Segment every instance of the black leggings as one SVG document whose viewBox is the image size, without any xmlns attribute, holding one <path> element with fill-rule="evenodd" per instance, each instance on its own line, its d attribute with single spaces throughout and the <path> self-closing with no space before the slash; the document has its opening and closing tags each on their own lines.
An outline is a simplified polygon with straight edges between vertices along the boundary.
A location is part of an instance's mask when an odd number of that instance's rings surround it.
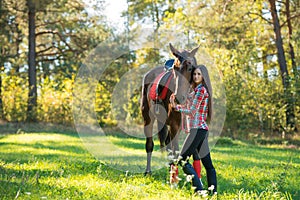
<svg viewBox="0 0 300 200">
<path fill-rule="evenodd" d="M 196 154 L 200 157 L 203 164 L 206 170 L 210 169 L 214 169 L 211 158 L 208 143 L 208 131 L 203 129 L 191 129 L 183 144 L 183 146 L 180 154 L 182 158 L 183 161 L 187 161 L 187 158 L 192 156 L 197 157 Z"/>
</svg>

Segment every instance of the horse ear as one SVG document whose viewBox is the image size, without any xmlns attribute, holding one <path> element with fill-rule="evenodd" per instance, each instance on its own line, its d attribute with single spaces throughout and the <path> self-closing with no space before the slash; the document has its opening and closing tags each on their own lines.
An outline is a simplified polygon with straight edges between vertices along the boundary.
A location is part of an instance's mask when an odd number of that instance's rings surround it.
<svg viewBox="0 0 300 200">
<path fill-rule="evenodd" d="M 176 50 L 170 42 L 169 44 L 171 51 L 175 57 L 181 56 L 180 55 L 180 53 L 177 49 Z"/>
<path fill-rule="evenodd" d="M 190 56 L 194 57 L 200 46 L 199 44 L 199 46 L 195 48 L 191 51 Z"/>
</svg>

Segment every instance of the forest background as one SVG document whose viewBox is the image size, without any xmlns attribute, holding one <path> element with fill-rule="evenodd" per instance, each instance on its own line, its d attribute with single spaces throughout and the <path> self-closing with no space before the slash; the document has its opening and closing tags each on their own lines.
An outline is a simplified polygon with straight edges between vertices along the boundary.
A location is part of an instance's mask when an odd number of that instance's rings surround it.
<svg viewBox="0 0 300 200">
<path fill-rule="evenodd" d="M 138 68 L 148 62 L 162 64 L 168 57 L 161 55 L 157 47 L 162 43 L 167 46 L 169 41 L 160 41 L 160 35 L 169 30 L 182 33 L 181 42 L 172 45 L 189 49 L 199 45 L 210 56 L 222 79 L 226 95 L 226 118 L 221 135 L 241 139 L 282 143 L 284 141 L 299 146 L 300 102 L 300 47 L 300 2 L 296 0 L 277 1 L 273 0 L 239 1 L 232 0 L 202 1 L 154 0 L 156 1 L 127 0 L 127 8 L 124 9 L 123 16 L 125 23 L 125 29 L 120 29 L 108 23 L 104 13 L 105 1 L 95 0 L 89 10 L 83 0 L 0 0 L 0 6 L 0 121 L 2 127 L 19 127 L 22 123 L 25 130 L 28 124 L 59 124 L 69 127 L 75 126 L 72 111 L 74 82 L 79 70 L 92 50 L 109 38 L 118 43 L 120 48 L 127 48 L 126 44 L 147 24 L 154 33 L 148 40 L 155 48 L 147 48 L 130 51 L 114 60 L 102 75 L 107 78 L 98 81 L 97 86 L 94 110 L 101 127 L 118 127 L 116 118 L 142 125 L 142 119 L 139 107 L 140 90 L 136 89 L 132 94 L 132 88 L 122 88 L 131 94 L 128 103 L 113 113 L 111 106 L 112 94 L 116 85 L 127 71 Z M 143 76 L 137 75 L 136 80 L 141 80 Z"/>
</svg>

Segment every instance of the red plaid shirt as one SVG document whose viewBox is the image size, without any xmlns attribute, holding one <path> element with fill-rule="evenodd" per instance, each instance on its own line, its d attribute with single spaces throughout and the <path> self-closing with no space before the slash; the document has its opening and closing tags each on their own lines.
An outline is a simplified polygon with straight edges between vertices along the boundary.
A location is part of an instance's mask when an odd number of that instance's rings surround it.
<svg viewBox="0 0 300 200">
<path fill-rule="evenodd" d="M 206 88 L 201 84 L 199 84 L 190 95 L 192 95 L 192 97 L 191 101 L 187 101 L 187 105 L 177 105 L 175 109 L 176 110 L 185 114 L 189 117 L 189 122 L 190 128 L 198 128 L 208 130 L 208 126 L 206 122 L 207 117 L 208 113 L 208 107 L 209 95 Z"/>
</svg>

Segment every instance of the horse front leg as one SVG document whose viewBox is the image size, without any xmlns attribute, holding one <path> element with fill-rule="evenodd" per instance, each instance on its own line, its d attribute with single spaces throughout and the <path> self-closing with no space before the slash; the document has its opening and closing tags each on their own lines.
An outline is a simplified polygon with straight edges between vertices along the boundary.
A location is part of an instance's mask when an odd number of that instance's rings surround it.
<svg viewBox="0 0 300 200">
<path fill-rule="evenodd" d="M 170 141 L 172 153 L 176 158 L 178 156 L 179 148 L 179 138 L 180 126 L 180 122 L 178 123 L 172 123 L 170 127 Z"/>
<path fill-rule="evenodd" d="M 168 146 L 170 146 L 171 150 L 169 153 L 169 156 L 170 154 L 172 159 L 171 162 L 169 163 L 170 165 L 170 182 L 171 184 L 176 183 L 178 183 L 179 179 L 178 178 L 178 168 L 174 163 L 174 159 L 177 159 L 179 155 L 179 147 L 178 140 L 179 130 L 180 132 L 179 127 L 174 121 L 170 124 L 170 130 L 168 136 L 170 141 L 169 142 Z"/>
</svg>

